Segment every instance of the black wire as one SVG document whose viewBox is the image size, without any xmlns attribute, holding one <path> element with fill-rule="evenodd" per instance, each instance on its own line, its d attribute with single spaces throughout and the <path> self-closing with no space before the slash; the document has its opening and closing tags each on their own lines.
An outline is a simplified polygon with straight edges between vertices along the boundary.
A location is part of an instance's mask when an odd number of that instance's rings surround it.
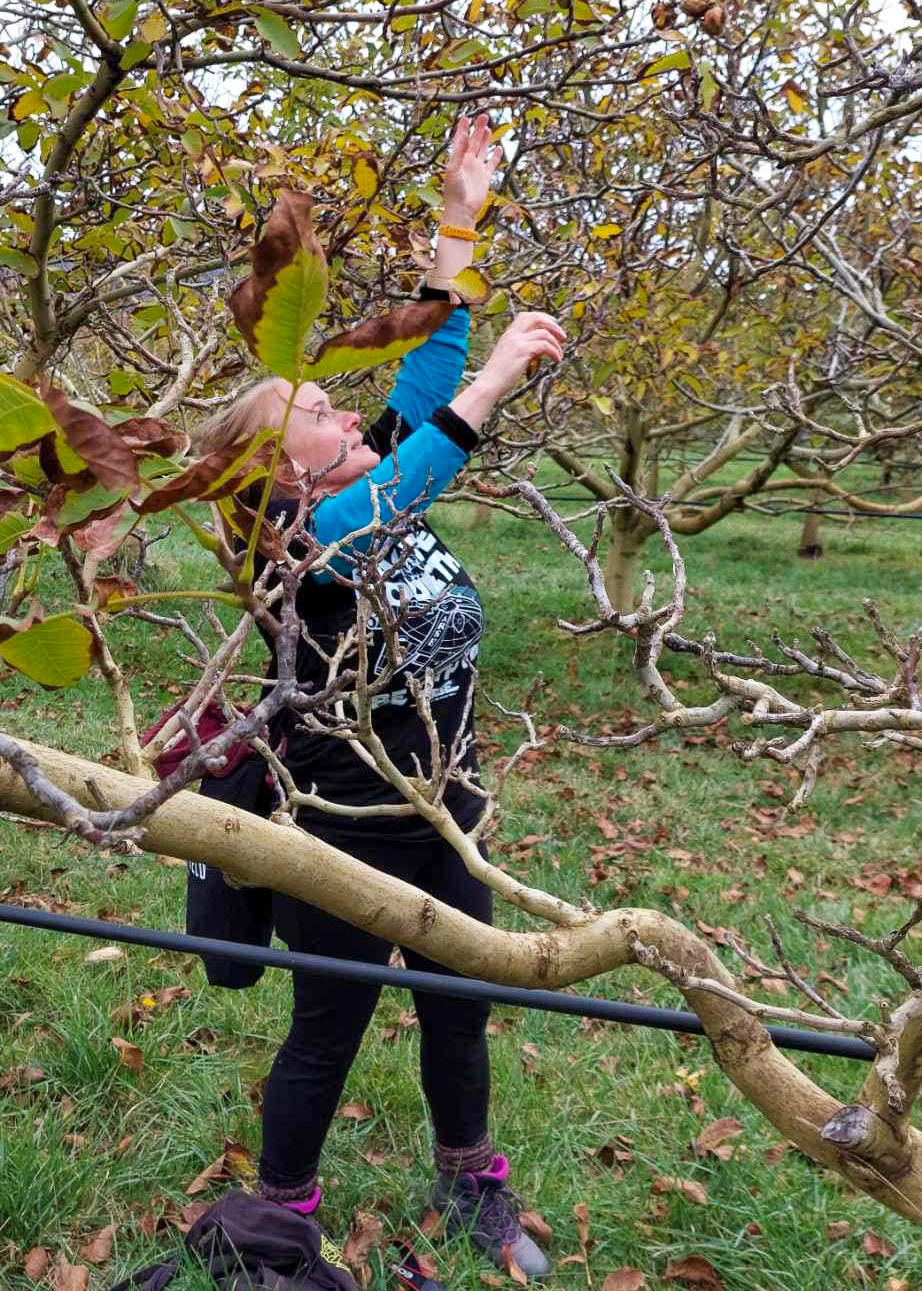
<svg viewBox="0 0 922 1291">
<path fill-rule="evenodd" d="M 42 929 L 202 955 L 217 956 L 241 962 L 300 971 L 322 976 L 387 985 L 457 998 L 484 999 L 503 1004 L 691 1034 L 705 1034 L 699 1020 L 694 1013 L 624 1003 L 566 993 L 504 986 L 476 979 L 388 967 L 295 952 L 64 915 L 0 903 L 0 921 Z M 877 1055 L 873 1047 L 857 1037 L 825 1034 L 795 1028 L 768 1026 L 768 1031 L 776 1047 L 868 1061 Z"/>
</svg>

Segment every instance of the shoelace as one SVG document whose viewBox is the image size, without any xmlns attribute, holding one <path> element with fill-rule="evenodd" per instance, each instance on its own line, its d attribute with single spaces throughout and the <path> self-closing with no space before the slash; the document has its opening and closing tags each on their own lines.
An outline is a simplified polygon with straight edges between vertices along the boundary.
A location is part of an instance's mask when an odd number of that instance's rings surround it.
<svg viewBox="0 0 922 1291">
<path fill-rule="evenodd" d="M 513 1241 L 519 1235 L 520 1229 L 518 1214 L 521 1204 L 518 1198 L 498 1181 L 486 1180 L 479 1180 L 480 1202 L 478 1226 L 489 1235 L 490 1240 L 502 1244 Z"/>
</svg>

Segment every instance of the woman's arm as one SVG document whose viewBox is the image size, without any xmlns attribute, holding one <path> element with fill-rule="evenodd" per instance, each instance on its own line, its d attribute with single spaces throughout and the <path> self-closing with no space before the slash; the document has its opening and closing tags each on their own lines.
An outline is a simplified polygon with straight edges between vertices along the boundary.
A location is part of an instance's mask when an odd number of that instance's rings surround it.
<svg viewBox="0 0 922 1291">
<path fill-rule="evenodd" d="M 373 520 L 373 485 L 377 485 L 381 522 L 386 523 L 399 511 L 411 506 L 418 515 L 424 512 L 454 478 L 478 443 L 477 432 L 499 399 L 514 390 L 532 363 L 544 358 L 560 361 L 565 334 L 553 318 L 541 312 L 520 314 L 500 338 L 480 374 L 446 407 L 440 408 L 420 428 L 367 475 L 321 503 L 314 512 L 314 534 L 323 545 L 366 527 Z M 352 545 L 356 551 L 368 550 L 374 535 L 369 533 L 357 538 Z M 334 566 L 339 573 L 349 574 L 349 561 L 336 559 Z M 313 576 L 320 581 L 329 581 L 330 575 L 323 572 Z"/>
<path fill-rule="evenodd" d="M 434 265 L 421 292 L 422 298 L 449 298 L 448 285 L 457 274 L 471 265 L 476 237 L 474 225 L 488 194 L 490 181 L 502 156 L 502 149 L 490 145 L 490 126 L 486 114 L 480 114 L 472 124 L 462 116 L 455 130 L 443 180 L 443 212 L 436 244 Z M 418 429 L 438 407 L 453 399 L 464 370 L 470 320 L 466 307 L 458 308 L 429 340 L 403 358 L 386 410 L 365 436 L 368 444 L 383 457 L 391 451 L 395 431 L 399 442 Z"/>
</svg>

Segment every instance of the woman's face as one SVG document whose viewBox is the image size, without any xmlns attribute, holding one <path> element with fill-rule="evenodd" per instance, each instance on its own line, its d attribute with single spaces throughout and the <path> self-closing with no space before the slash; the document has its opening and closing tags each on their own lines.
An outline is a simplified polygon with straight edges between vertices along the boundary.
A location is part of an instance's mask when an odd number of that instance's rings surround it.
<svg viewBox="0 0 922 1291">
<path fill-rule="evenodd" d="M 300 386 L 290 412 L 284 446 L 286 451 L 295 464 L 316 474 L 338 458 L 345 442 L 346 459 L 324 476 L 317 486 L 321 492 L 338 492 L 364 475 L 380 462 L 380 456 L 365 444 L 359 428 L 361 420 L 357 413 L 333 409 L 328 397 L 319 386 L 311 381 Z M 291 392 L 291 384 L 280 379 L 275 384 L 273 391 L 278 408 L 277 417 L 280 423 Z"/>
</svg>

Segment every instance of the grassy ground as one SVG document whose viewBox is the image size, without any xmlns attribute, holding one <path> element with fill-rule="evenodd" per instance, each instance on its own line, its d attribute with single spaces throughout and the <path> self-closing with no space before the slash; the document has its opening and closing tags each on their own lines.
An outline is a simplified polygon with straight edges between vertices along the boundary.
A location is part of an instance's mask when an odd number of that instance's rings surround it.
<svg viewBox="0 0 922 1291">
<path fill-rule="evenodd" d="M 511 1158 L 515 1185 L 553 1228 L 551 1288 L 599 1287 L 616 1268 L 637 1267 L 652 1288 L 695 1285 L 668 1277 L 669 1265 L 695 1255 L 711 1264 L 726 1291 L 820 1291 L 853 1286 L 909 1291 L 922 1289 L 917 1232 L 778 1143 L 776 1133 L 728 1086 L 697 1039 L 498 1008 L 493 1026 L 496 1138 Z M 221 1180 L 190 1196 L 188 1184 L 231 1142 L 259 1150 L 258 1089 L 287 1023 L 288 982 L 274 971 L 246 994 L 210 991 L 196 962 L 135 947 L 109 963 L 86 963 L 87 941 L 3 926 L 0 930 L 0 1286 L 25 1291 L 24 1253 L 37 1246 L 80 1266 L 79 1248 L 106 1225 L 115 1225 L 113 1253 L 90 1274 L 94 1291 L 178 1244 L 182 1208 L 218 1197 Z M 629 755 L 563 745 L 533 760 L 508 790 L 500 853 L 510 868 L 575 900 L 650 906 L 676 915 L 718 944 L 729 927 L 765 951 L 763 916 L 773 915 L 795 962 L 825 969 L 830 997 L 856 1013 L 898 990 L 891 975 L 847 946 L 816 948 L 790 916 L 794 904 L 874 930 L 893 927 L 909 907 L 899 890 L 918 870 L 916 767 L 909 756 L 882 755 L 845 742 L 834 751 L 806 812 L 784 816 L 791 778 L 777 767 L 741 765 L 723 735 L 667 740 Z M 692 589 L 686 632 L 716 631 L 722 645 L 769 644 L 775 627 L 790 639 L 818 621 L 868 662 L 880 662 L 860 610 L 860 596 L 872 593 L 895 628 L 915 624 L 920 567 L 912 522 L 826 529 L 827 558 L 810 564 L 795 559 L 798 518 L 774 521 L 740 515 L 685 545 Z M 617 730 L 648 710 L 629 678 L 626 644 L 604 636 L 567 640 L 554 620 L 592 615 L 580 572 L 544 531 L 501 516 L 474 529 L 468 508 L 441 508 L 436 524 L 477 578 L 489 619 L 483 663 L 483 693 L 515 705 L 541 666 L 547 682 L 539 702 L 541 720 Z M 424 1209 L 430 1153 L 423 1103 L 415 1076 L 417 1032 L 404 995 L 387 991 L 344 1096 L 362 1116 L 336 1118 L 325 1158 L 324 1219 L 333 1237 L 344 1239 L 355 1211 L 376 1212 L 387 1234 L 412 1232 Z M 182 926 L 183 873 L 151 861 L 95 853 L 51 830 L 0 822 L 0 899 L 170 928 Z M 97 680 L 87 680 L 62 702 L 7 673 L 0 680 L 3 727 L 93 757 L 114 743 L 112 713 Z M 189 672 L 168 637 L 119 629 L 117 644 L 146 718 L 154 718 Z M 594 980 L 586 990 L 614 998 L 676 1004 L 675 993 L 637 970 Z M 491 1268 L 458 1241 L 433 1245 L 442 1282 L 474 1287 Z M 800 1063 L 838 1097 L 857 1091 L 865 1071 L 858 1063 L 810 1057 Z M 691 1146 L 702 1129 L 721 1116 L 740 1121 L 731 1159 L 697 1156 Z M 160 585 L 205 585 L 207 574 L 165 543 L 158 556 Z M 478 721 L 486 756 L 514 745 L 519 735 L 482 702 Z M 690 700 L 707 693 L 695 662 L 682 658 L 668 664 Z M 705 1193 L 655 1192 L 660 1175 L 700 1183 Z M 577 1206 L 588 1206 L 588 1265 L 566 1259 L 581 1253 Z M 140 1072 L 121 1061 L 113 1036 L 139 1047 Z M 374 1287 L 393 1285 L 376 1252 L 370 1259 Z M 176 1291 L 204 1291 L 206 1280 L 189 1268 Z M 651 544 L 648 560 L 660 572 L 665 559 Z"/>
</svg>

